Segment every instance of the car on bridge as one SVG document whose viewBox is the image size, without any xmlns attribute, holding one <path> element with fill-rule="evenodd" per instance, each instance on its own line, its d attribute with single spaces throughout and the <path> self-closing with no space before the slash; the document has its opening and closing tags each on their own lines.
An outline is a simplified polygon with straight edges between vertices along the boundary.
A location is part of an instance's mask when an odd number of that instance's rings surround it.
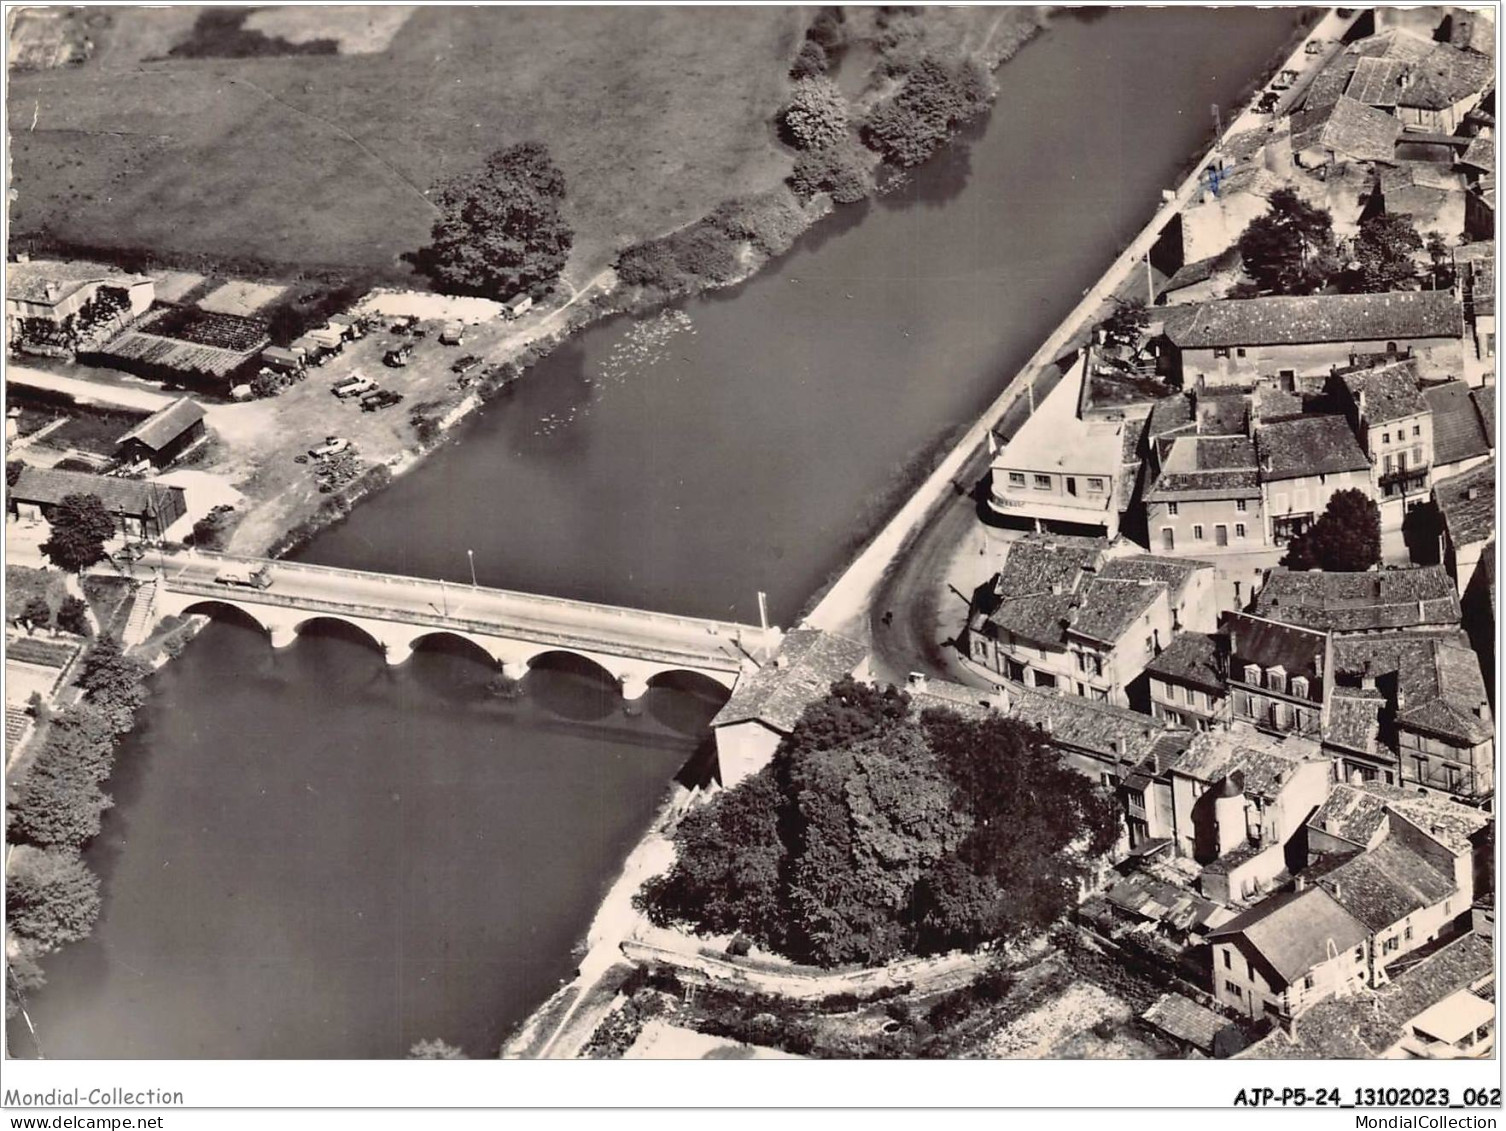
<svg viewBox="0 0 1506 1131">
<path fill-rule="evenodd" d="M 214 578 L 215 583 L 228 586 L 259 589 L 263 590 L 272 586 L 271 565 L 268 563 L 255 570 L 230 567 L 221 570 Z"/>
<path fill-rule="evenodd" d="M 350 441 L 346 438 L 335 436 L 328 436 L 323 444 L 310 449 L 309 456 L 316 458 L 323 458 L 337 455 L 348 450 L 351 446 Z"/>
</svg>

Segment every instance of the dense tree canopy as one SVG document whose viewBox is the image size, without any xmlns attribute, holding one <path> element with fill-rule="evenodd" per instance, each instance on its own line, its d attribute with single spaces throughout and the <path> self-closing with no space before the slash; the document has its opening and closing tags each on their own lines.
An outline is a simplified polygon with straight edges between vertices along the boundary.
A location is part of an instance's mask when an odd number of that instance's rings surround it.
<svg viewBox="0 0 1506 1131">
<path fill-rule="evenodd" d="M 1381 556 L 1380 512 L 1377 504 L 1360 489 L 1346 489 L 1333 494 L 1325 511 L 1309 529 L 1289 544 L 1280 564 L 1294 570 L 1321 569 L 1327 571 L 1363 571 L 1379 563 Z"/>
<path fill-rule="evenodd" d="M 798 960 L 827 964 L 886 961 L 907 953 L 929 953 L 1037 931 L 1070 910 L 1085 863 L 1110 848 L 1118 830 L 1112 802 L 1086 778 L 1065 767 L 1040 731 L 1001 716 L 976 721 L 936 710 L 914 717 L 906 695 L 845 680 L 806 712 L 769 767 L 686 816 L 676 834 L 677 861 L 670 871 L 644 887 L 644 907 L 659 922 L 682 922 L 713 933 L 741 932 Z"/>
<path fill-rule="evenodd" d="M 1346 278 L 1348 290 L 1375 293 L 1401 289 L 1415 278 L 1418 268 L 1412 256 L 1423 249 L 1423 239 L 1413 226 L 1411 216 L 1406 214 L 1380 213 L 1361 222 L 1355 242 L 1355 263 Z"/>
<path fill-rule="evenodd" d="M 50 539 L 39 546 L 42 552 L 57 568 L 76 573 L 81 572 L 107 557 L 103 544 L 115 534 L 115 524 L 100 498 L 91 494 L 75 494 L 64 497 L 49 517 Z"/>
<path fill-rule="evenodd" d="M 418 256 L 419 265 L 443 288 L 505 300 L 518 292 L 551 283 L 563 270 L 573 243 L 573 233 L 560 212 L 566 195 L 565 177 L 541 142 L 524 142 L 494 153 L 480 170 L 460 174 L 440 183 L 432 196 L 443 213 L 433 226 L 431 245 Z"/>
<path fill-rule="evenodd" d="M 790 101 L 783 112 L 783 124 L 791 142 L 798 148 L 805 150 L 818 150 L 835 144 L 846 137 L 849 124 L 849 112 L 845 97 L 833 81 L 823 76 L 801 78 L 795 82 Z"/>
<path fill-rule="evenodd" d="M 802 152 L 797 156 L 789 181 L 791 187 L 803 201 L 820 192 L 828 192 L 837 203 L 852 203 L 866 198 L 873 188 L 869 167 L 872 159 L 854 140 L 845 139 L 819 150 Z"/>
<path fill-rule="evenodd" d="M 87 936 L 99 911 L 99 881 L 72 851 L 46 850 L 20 845 L 10 854 L 6 888 L 7 927 L 43 950 L 50 950 Z"/>
<path fill-rule="evenodd" d="M 968 58 L 955 65 L 933 58 L 925 58 L 909 71 L 898 94 L 870 113 L 863 132 L 864 140 L 890 164 L 906 169 L 921 164 L 946 142 L 955 128 L 984 111 L 995 92 L 991 76 L 982 65 Z"/>
<path fill-rule="evenodd" d="M 1336 268 L 1331 216 L 1327 211 L 1310 205 L 1289 188 L 1280 188 L 1271 193 L 1269 211 L 1251 222 L 1239 238 L 1238 245 L 1246 272 L 1264 294 L 1310 294 L 1322 288 Z"/>
</svg>

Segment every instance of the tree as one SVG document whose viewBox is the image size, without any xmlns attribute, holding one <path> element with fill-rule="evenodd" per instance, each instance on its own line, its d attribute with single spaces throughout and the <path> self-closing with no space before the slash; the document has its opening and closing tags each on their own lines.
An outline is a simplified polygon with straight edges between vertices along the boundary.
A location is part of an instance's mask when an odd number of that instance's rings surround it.
<svg viewBox="0 0 1506 1131">
<path fill-rule="evenodd" d="M 6 891 L 7 926 L 20 936 L 33 941 L 42 952 L 49 951 L 89 935 L 100 908 L 99 880 L 84 864 L 75 851 L 43 850 L 22 844 L 11 853 Z"/>
<path fill-rule="evenodd" d="M 849 112 L 845 97 L 833 81 L 824 77 L 808 77 L 795 82 L 790 102 L 783 111 L 782 122 L 791 141 L 798 149 L 818 150 L 835 144 L 846 137 L 849 126 Z"/>
<path fill-rule="evenodd" d="M 829 53 L 842 47 L 846 41 L 845 14 L 841 7 L 823 7 L 817 14 L 806 34 L 807 41 L 816 43 Z"/>
<path fill-rule="evenodd" d="M 91 629 L 88 605 L 83 599 L 70 594 L 64 597 L 56 613 L 56 625 L 60 630 L 82 636 L 90 635 Z"/>
<path fill-rule="evenodd" d="M 826 50 L 818 43 L 808 39 L 803 42 L 790 71 L 790 77 L 797 80 L 805 78 L 823 75 L 828 71 L 829 59 Z"/>
<path fill-rule="evenodd" d="M 39 594 L 33 594 L 26 601 L 17 619 L 17 623 L 26 629 L 29 636 L 33 634 L 35 629 L 45 627 L 51 622 L 53 615 L 52 610 L 45 597 Z"/>
<path fill-rule="evenodd" d="M 417 1041 L 411 1048 L 408 1054 L 408 1059 L 429 1060 L 458 1060 L 469 1059 L 460 1047 L 450 1045 L 439 1039 L 431 1039 Z"/>
<path fill-rule="evenodd" d="M 1412 256 L 1423 248 L 1423 240 L 1412 224 L 1410 214 L 1380 213 L 1362 222 L 1355 243 L 1355 265 L 1346 279 L 1347 289 L 1360 292 L 1385 292 L 1400 289 L 1400 284 L 1411 283 L 1418 271 Z"/>
<path fill-rule="evenodd" d="M 49 767 L 44 769 L 39 762 L 28 777 L 24 793 L 12 810 L 16 830 L 31 844 L 43 847 L 79 848 L 99 833 L 103 811 L 113 803 L 93 779 L 66 776 Z"/>
<path fill-rule="evenodd" d="M 26 994 L 39 990 L 45 985 L 45 976 L 37 961 L 38 947 L 34 942 L 22 939 L 6 951 L 6 1018 L 14 1017 L 24 1006 Z"/>
<path fill-rule="evenodd" d="M 906 169 L 922 163 L 946 142 L 955 127 L 981 113 L 996 94 L 993 81 L 987 70 L 970 58 L 954 65 L 935 58 L 925 58 L 909 71 L 898 94 L 871 113 L 863 130 L 864 141 L 890 164 Z"/>
<path fill-rule="evenodd" d="M 1331 214 L 1304 201 L 1290 188 L 1280 188 L 1271 193 L 1269 211 L 1249 223 L 1238 242 L 1245 271 L 1263 292 L 1269 294 L 1310 294 L 1320 289 L 1335 270 Z"/>
<path fill-rule="evenodd" d="M 39 548 L 56 567 L 77 574 L 107 557 L 103 544 L 115 535 L 116 530 L 114 521 L 98 496 L 91 494 L 73 494 L 65 497 L 49 517 L 51 536 Z"/>
<path fill-rule="evenodd" d="M 1136 299 L 1128 301 L 1116 301 L 1114 309 L 1101 325 L 1106 335 L 1111 341 L 1130 346 L 1138 345 L 1142 335 L 1150 321 L 1150 315 L 1143 300 Z"/>
<path fill-rule="evenodd" d="M 866 198 L 873 189 L 868 166 L 871 159 L 865 160 L 863 150 L 848 138 L 819 150 L 801 152 L 796 158 L 789 182 L 796 194 L 805 201 L 819 192 L 828 192 L 838 203 L 851 203 Z"/>
<path fill-rule="evenodd" d="M 430 246 L 417 256 L 420 265 L 440 286 L 497 299 L 507 299 L 520 291 L 553 283 L 565 265 L 573 243 L 573 233 L 560 212 L 566 195 L 565 177 L 541 142 L 524 142 L 493 153 L 482 169 L 455 176 L 435 187 L 434 198 L 443 213 L 433 226 Z"/>
<path fill-rule="evenodd" d="M 1453 261 L 1452 250 L 1445 237 L 1441 232 L 1435 230 L 1428 233 L 1425 247 L 1431 262 L 1432 289 L 1450 289 L 1454 284 L 1456 276 Z"/>
<path fill-rule="evenodd" d="M 1333 493 L 1324 512 L 1312 526 L 1289 544 L 1280 564 L 1292 570 L 1363 571 L 1379 563 L 1381 556 L 1380 514 L 1378 505 L 1360 489 L 1347 489 Z"/>
<path fill-rule="evenodd" d="M 98 639 L 86 654 L 77 683 L 84 690 L 86 699 L 109 717 L 120 733 L 129 730 L 136 710 L 146 701 L 144 682 L 151 669 L 142 661 L 124 653 L 117 638 L 107 634 Z"/>
<path fill-rule="evenodd" d="M 6 462 L 6 481 L 7 487 L 13 487 L 19 478 L 21 473 L 25 466 L 24 462 L 20 460 L 11 460 Z"/>
</svg>

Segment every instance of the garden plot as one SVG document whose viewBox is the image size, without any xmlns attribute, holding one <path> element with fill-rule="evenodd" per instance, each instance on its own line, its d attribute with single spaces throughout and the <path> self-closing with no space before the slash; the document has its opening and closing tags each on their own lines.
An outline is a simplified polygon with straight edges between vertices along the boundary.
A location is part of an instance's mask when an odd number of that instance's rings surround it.
<svg viewBox="0 0 1506 1131">
<path fill-rule="evenodd" d="M 196 272 L 174 270 L 165 273 L 155 279 L 154 286 L 155 296 L 158 300 L 175 303 L 203 284 L 207 277 Z"/>
<path fill-rule="evenodd" d="M 986 1045 L 983 1055 L 993 1058 L 1038 1060 L 1058 1058 L 1064 1054 L 1064 1048 L 1102 1021 L 1117 1027 L 1130 1020 L 1132 1012 L 1127 1003 L 1092 983 L 1078 981 L 1059 996 L 1005 1026 Z"/>
<path fill-rule="evenodd" d="M 262 284 L 238 280 L 225 283 L 198 300 L 197 304 L 200 308 L 211 312 L 245 317 L 252 315 L 284 294 L 288 288 L 284 285 Z"/>
<path fill-rule="evenodd" d="M 340 55 L 374 54 L 384 51 L 415 10 L 413 5 L 396 5 L 379 7 L 359 6 L 345 7 L 287 7 L 265 8 L 252 12 L 241 26 L 270 38 L 301 44 L 321 40 L 335 40 Z"/>
</svg>

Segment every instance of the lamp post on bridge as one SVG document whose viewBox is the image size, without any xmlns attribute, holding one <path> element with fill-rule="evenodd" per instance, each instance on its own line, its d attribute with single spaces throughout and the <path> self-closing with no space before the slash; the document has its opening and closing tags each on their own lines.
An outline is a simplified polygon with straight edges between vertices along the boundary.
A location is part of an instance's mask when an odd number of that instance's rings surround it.
<svg viewBox="0 0 1506 1131">
<path fill-rule="evenodd" d="M 474 551 L 471 549 L 467 549 L 467 553 L 472 585 L 473 589 L 477 588 L 477 582 L 474 563 Z"/>
</svg>

